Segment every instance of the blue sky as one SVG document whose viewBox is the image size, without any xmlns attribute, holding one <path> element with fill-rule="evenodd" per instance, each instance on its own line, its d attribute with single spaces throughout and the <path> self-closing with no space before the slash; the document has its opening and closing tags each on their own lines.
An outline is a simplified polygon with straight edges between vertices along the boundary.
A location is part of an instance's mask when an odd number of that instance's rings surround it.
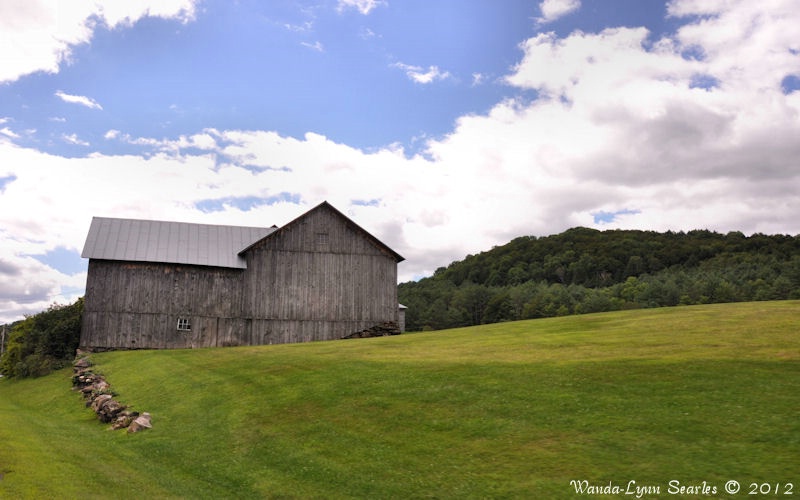
<svg viewBox="0 0 800 500">
<path fill-rule="evenodd" d="M 536 93 L 514 88 L 501 81 L 522 56 L 518 43 L 538 32 L 553 31 L 565 36 L 576 30 L 593 31 L 610 26 L 649 26 L 657 37 L 670 23 L 666 22 L 664 3 L 629 0 L 585 2 L 582 9 L 549 23 L 536 25 L 539 9 L 535 2 L 512 0 L 500 4 L 490 1 L 413 1 L 377 3 L 366 16 L 355 7 L 344 7 L 334 2 L 208 1 L 198 3 L 193 21 L 178 25 L 173 19 L 143 18 L 130 28 L 98 26 L 90 42 L 72 48 L 69 63 L 61 66 L 57 74 L 34 74 L 4 89 L 0 115 L 13 117 L 17 129 L 36 129 L 38 133 L 17 142 L 65 156 L 84 156 L 89 148 L 110 153 L 127 152 L 122 144 L 102 140 L 108 130 L 118 130 L 135 137 L 173 137 L 207 128 L 271 130 L 297 138 L 310 131 L 357 148 L 368 149 L 399 142 L 412 153 L 424 150 L 424 139 L 448 134 L 459 115 L 486 112 L 502 98 Z M 92 105 L 65 102 L 59 95 L 86 96 Z M 434 81 L 422 84 L 427 74 Z"/>
<path fill-rule="evenodd" d="M 84 155 L 87 146 L 59 140 L 65 133 L 106 152 L 117 152 L 121 145 L 102 141 L 108 130 L 119 130 L 136 137 L 172 137 L 208 128 L 270 130 L 296 137 L 311 131 L 358 148 L 375 148 L 398 142 L 418 150 L 424 137 L 446 134 L 461 114 L 485 112 L 512 89 L 497 82 L 519 58 L 518 42 L 533 32 L 531 19 L 537 10 L 527 2 L 510 2 L 501 10 L 492 2 L 401 2 L 379 5 L 366 16 L 354 8 L 338 8 L 336 2 L 312 2 L 208 1 L 198 4 L 194 21 L 179 26 L 172 20 L 144 18 L 131 28 L 97 29 L 91 41 L 72 50 L 72 63 L 61 68 L 58 74 L 32 75 L 3 92 L 1 115 L 14 116 L 17 127 L 38 129 L 28 144 L 62 155 Z M 83 110 L 58 98 L 56 92 L 90 97 L 102 110 L 85 106 Z M 447 74 L 432 84 L 415 83 L 406 72 L 429 73 L 434 67 Z M 474 85 L 475 74 L 484 75 L 485 83 Z"/>
<path fill-rule="evenodd" d="M 281 225 L 326 199 L 407 258 L 400 268 L 401 281 L 428 275 L 438 267 L 522 235 L 547 235 L 573 227 L 738 231 L 798 234 L 800 205 L 800 42 L 795 35 L 800 9 L 794 0 L 699 2 L 692 0 L 399 1 L 355 0 L 284 1 L 146 0 L 139 3 L 62 1 L 9 0 L 0 9 L 0 323 L 82 295 L 87 264 L 79 256 L 92 215 L 248 225 Z"/>
</svg>

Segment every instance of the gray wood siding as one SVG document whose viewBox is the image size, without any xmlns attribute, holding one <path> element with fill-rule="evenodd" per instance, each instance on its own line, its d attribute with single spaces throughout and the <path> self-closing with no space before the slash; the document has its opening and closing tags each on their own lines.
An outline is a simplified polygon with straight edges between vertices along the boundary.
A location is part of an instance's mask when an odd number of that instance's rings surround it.
<svg viewBox="0 0 800 500">
<path fill-rule="evenodd" d="M 259 320 L 271 320 L 270 327 L 253 326 L 256 336 L 266 335 L 265 330 L 273 337 L 298 341 L 339 338 L 385 321 L 397 321 L 397 266 L 395 258 L 331 210 L 317 210 L 278 231 L 250 249 L 247 254 L 247 271 L 245 275 L 245 316 L 253 318 L 257 326 Z"/>
<path fill-rule="evenodd" d="M 246 274 L 246 317 L 292 320 L 346 321 L 350 320 L 371 321 L 396 321 L 397 306 L 396 295 L 396 266 L 385 258 L 373 256 L 318 254 L 307 252 L 286 252 L 270 250 L 260 250 L 253 253 L 254 261 Z"/>
<path fill-rule="evenodd" d="M 196 314 L 212 316 L 240 316 L 242 295 L 241 282 L 242 270 L 168 264 L 139 263 L 95 260 L 90 260 L 86 291 L 86 299 L 89 309 L 122 312 Z"/>
<path fill-rule="evenodd" d="M 212 346 L 217 344 L 217 318 L 237 318 L 241 316 L 242 270 L 166 264 L 107 261 L 91 259 L 89 263 L 81 341 L 81 346 L 96 346 L 122 348 L 164 348 Z M 191 321 L 192 331 L 177 331 L 177 320 L 180 316 Z"/>
<path fill-rule="evenodd" d="M 246 269 L 90 259 L 81 340 L 81 347 L 110 348 L 184 348 L 271 344 L 338 339 L 388 321 L 398 322 L 397 284 L 397 260 L 402 259 L 329 206 L 323 204 L 256 243 L 244 252 Z M 178 317 L 191 321 L 191 331 L 177 330 Z"/>
<path fill-rule="evenodd" d="M 225 318 L 198 316 L 189 316 L 192 327 L 191 331 L 177 331 L 176 326 L 176 316 L 168 314 L 126 313 L 103 311 L 84 311 L 81 347 L 124 349 L 135 349 L 142 348 L 151 349 L 221 347 L 244 345 L 251 345 L 250 321 L 239 318 Z"/>
</svg>

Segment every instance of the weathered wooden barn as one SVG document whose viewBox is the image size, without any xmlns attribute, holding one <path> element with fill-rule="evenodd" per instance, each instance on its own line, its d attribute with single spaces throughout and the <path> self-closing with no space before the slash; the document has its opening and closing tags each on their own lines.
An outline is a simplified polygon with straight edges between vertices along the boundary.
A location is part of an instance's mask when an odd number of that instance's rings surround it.
<svg viewBox="0 0 800 500">
<path fill-rule="evenodd" d="M 80 346 L 87 349 L 183 348 L 267 344 L 339 339 L 374 328 L 398 328 L 397 265 L 403 258 L 325 201 L 283 227 L 259 228 L 93 217 L 82 255 L 89 263 Z"/>
</svg>

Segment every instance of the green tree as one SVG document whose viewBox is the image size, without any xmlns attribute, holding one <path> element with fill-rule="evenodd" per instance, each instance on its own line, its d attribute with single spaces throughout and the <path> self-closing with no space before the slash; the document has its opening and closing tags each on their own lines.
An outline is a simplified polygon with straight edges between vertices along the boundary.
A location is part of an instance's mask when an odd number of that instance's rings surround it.
<svg viewBox="0 0 800 500">
<path fill-rule="evenodd" d="M 511 285 L 519 285 L 527 281 L 528 275 L 524 264 L 518 264 L 508 270 L 507 276 L 508 284 Z"/>
<path fill-rule="evenodd" d="M 645 265 L 644 261 L 641 256 L 637 255 L 632 255 L 629 259 L 624 272 L 624 277 L 637 277 L 642 274 L 645 270 Z"/>
<path fill-rule="evenodd" d="M 644 290 L 645 286 L 637 277 L 631 276 L 630 275 L 622 285 L 620 292 L 620 297 L 625 301 L 632 304 L 638 303 L 640 297 Z"/>
<path fill-rule="evenodd" d="M 83 298 L 70 305 L 52 305 L 48 310 L 26 318 L 12 326 L 9 336 L 7 348 L 0 362 L 0 371 L 7 377 L 32 377 L 44 375 L 51 371 L 68 365 L 73 359 L 80 340 L 80 330 L 83 307 Z"/>
<path fill-rule="evenodd" d="M 468 320 L 468 325 L 476 325 L 483 324 L 485 311 L 491 297 L 491 291 L 485 286 L 469 282 L 465 282 L 459 287 L 454 296 L 453 301 L 453 306 L 463 309 L 466 312 Z"/>
<path fill-rule="evenodd" d="M 503 291 L 496 294 L 488 301 L 485 312 L 485 323 L 494 323 L 514 320 L 518 318 L 515 316 L 513 300 L 511 296 L 507 291 Z"/>
</svg>

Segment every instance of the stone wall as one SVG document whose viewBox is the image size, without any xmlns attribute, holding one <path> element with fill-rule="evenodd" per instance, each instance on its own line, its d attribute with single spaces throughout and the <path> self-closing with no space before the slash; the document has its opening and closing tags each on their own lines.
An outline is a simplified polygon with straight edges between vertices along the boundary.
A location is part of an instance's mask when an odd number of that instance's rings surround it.
<svg viewBox="0 0 800 500">
<path fill-rule="evenodd" d="M 111 429 L 118 429 L 127 428 L 129 433 L 137 432 L 152 427 L 150 413 L 141 413 L 131 410 L 129 406 L 122 404 L 115 399 L 115 394 L 111 389 L 110 385 L 102 375 L 94 372 L 91 361 L 86 353 L 79 350 L 73 365 L 73 374 L 72 381 L 74 390 L 81 392 L 86 402 L 86 406 L 91 408 L 95 413 L 100 421 L 104 423 L 111 423 Z"/>
<path fill-rule="evenodd" d="M 364 330 L 347 335 L 343 339 L 361 338 L 380 337 L 382 336 L 397 335 L 401 334 L 401 330 L 396 322 L 384 322 Z"/>
</svg>

